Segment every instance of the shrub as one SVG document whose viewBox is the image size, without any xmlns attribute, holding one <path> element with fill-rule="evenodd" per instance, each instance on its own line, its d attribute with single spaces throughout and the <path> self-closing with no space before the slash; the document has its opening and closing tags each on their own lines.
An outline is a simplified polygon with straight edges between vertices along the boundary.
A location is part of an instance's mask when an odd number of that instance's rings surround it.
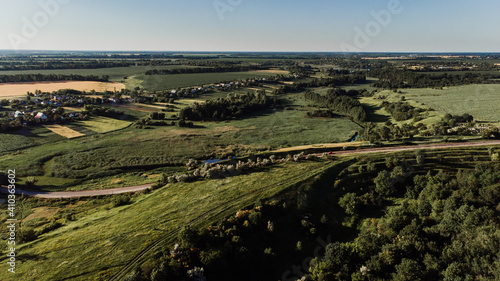
<svg viewBox="0 0 500 281">
<path fill-rule="evenodd" d="M 154 184 L 151 186 L 152 191 L 153 190 L 155 190 L 160 188 L 164 186 L 164 183 L 160 182 L 158 182 Z M 145 189 L 148 190 L 150 189 Z"/>
<path fill-rule="evenodd" d="M 41 235 L 45 233 L 47 233 L 58 228 L 62 226 L 62 223 L 58 222 L 54 220 L 51 221 L 51 222 L 45 225 L 42 229 L 37 232 L 36 231 L 36 235 Z"/>
<path fill-rule="evenodd" d="M 118 195 L 120 196 L 115 196 L 112 200 L 113 207 L 116 207 L 129 204 L 130 202 L 130 197 L 129 197 L 125 195 Z"/>
<path fill-rule="evenodd" d="M 28 242 L 36 240 L 38 237 L 37 233 L 35 232 L 33 228 L 23 228 L 21 231 L 20 236 L 20 240 L 23 242 Z"/>
</svg>

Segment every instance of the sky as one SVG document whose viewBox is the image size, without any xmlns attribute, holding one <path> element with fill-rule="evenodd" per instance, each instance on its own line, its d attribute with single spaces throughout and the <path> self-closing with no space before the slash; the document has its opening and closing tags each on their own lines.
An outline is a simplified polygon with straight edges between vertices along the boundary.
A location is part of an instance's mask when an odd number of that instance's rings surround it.
<svg viewBox="0 0 500 281">
<path fill-rule="evenodd" d="M 145 0 L 141 1 L 121 0 L 0 0 L 0 49 L 29 50 L 84 50 L 107 51 L 252 51 L 275 52 L 500 52 L 500 1 L 494 0 L 288 0 Z"/>
</svg>

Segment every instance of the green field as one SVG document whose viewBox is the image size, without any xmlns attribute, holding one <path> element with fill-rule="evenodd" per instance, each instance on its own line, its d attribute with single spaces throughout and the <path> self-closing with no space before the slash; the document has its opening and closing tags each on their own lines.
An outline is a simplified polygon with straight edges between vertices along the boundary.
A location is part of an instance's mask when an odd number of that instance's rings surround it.
<svg viewBox="0 0 500 281">
<path fill-rule="evenodd" d="M 56 142 L 66 138 L 62 137 L 43 127 L 33 127 L 29 129 L 24 129 L 10 133 L 0 133 L 0 155 L 6 152 L 14 152 L 14 151 L 33 146 Z"/>
<path fill-rule="evenodd" d="M 79 121 L 74 123 L 85 128 L 98 133 L 106 133 L 118 130 L 123 129 L 131 125 L 131 122 L 124 121 L 105 117 L 100 117 L 96 118 L 92 118 L 91 120 Z"/>
<path fill-rule="evenodd" d="M 101 172 L 112 171 L 112 167 L 128 166 L 132 158 L 136 165 L 143 165 L 177 163 L 181 165 L 190 158 L 203 159 L 231 155 L 241 156 L 261 150 L 266 150 L 297 145 L 347 141 L 360 127 L 348 119 L 340 118 L 328 119 L 304 118 L 305 111 L 293 110 L 282 110 L 258 113 L 245 119 L 226 122 L 195 122 L 196 128 L 182 128 L 169 126 L 146 130 L 137 129 L 133 126 L 117 131 L 101 135 L 90 135 L 74 140 L 60 140 L 29 148 L 18 156 L 6 155 L 0 156 L 0 169 L 8 169 L 8 166 L 16 166 L 20 177 L 33 176 L 49 177 L 44 183 L 50 182 L 49 178 L 56 178 L 63 173 L 67 175 L 81 177 L 92 175 L 102 177 Z M 104 131 L 108 129 L 116 129 L 116 123 L 107 124 L 94 124 Z M 87 188 L 103 188 L 96 182 L 85 186 Z M 79 123 L 75 128 L 82 127 Z M 46 162 L 52 165 L 46 166 Z"/>
<path fill-rule="evenodd" d="M 475 120 L 491 123 L 500 123 L 500 113 L 498 105 L 500 104 L 500 85 L 492 84 L 485 85 L 472 85 L 446 88 L 442 90 L 432 89 L 403 89 L 404 95 L 409 99 L 423 103 L 442 114 L 448 113 L 456 115 L 467 113 L 471 114 Z"/>
<path fill-rule="evenodd" d="M 8 275 L 5 261 L 0 265 L 0 279 L 7 281 L 12 280 L 102 280 L 108 278 L 142 250 L 158 240 L 171 243 L 176 239 L 182 225 L 190 225 L 197 228 L 214 223 L 259 200 L 268 198 L 289 187 L 317 174 L 330 166 L 323 162 L 310 162 L 283 164 L 261 171 L 236 177 L 217 180 L 205 180 L 192 183 L 179 183 L 135 199 L 131 205 L 113 208 L 109 204 L 94 207 L 78 215 L 77 221 L 67 221 L 65 226 L 41 236 L 38 240 L 21 245 L 16 251 L 22 263 L 14 277 Z M 71 212 L 70 207 L 65 207 L 64 211 Z M 93 203 L 87 202 L 83 206 Z"/>
<path fill-rule="evenodd" d="M 134 75 L 142 74 L 149 70 L 160 69 L 169 69 L 188 68 L 193 66 L 179 65 L 168 65 L 164 66 L 139 66 L 121 67 L 107 68 L 85 69 L 66 69 L 44 70 L 32 70 L 10 71 L 0 71 L 0 75 L 32 74 L 52 74 L 65 75 L 72 74 L 85 76 L 90 75 L 94 75 L 99 76 L 108 75 L 110 80 L 110 81 L 117 82 L 123 81 L 125 76 L 126 77 Z"/>
<path fill-rule="evenodd" d="M 396 121 L 382 106 L 383 101 L 392 102 L 400 102 L 402 96 L 408 97 L 405 102 L 408 102 L 411 106 L 422 109 L 427 110 L 431 109 L 432 107 L 426 104 L 410 99 L 408 94 L 404 91 L 403 93 L 395 93 L 389 90 L 384 90 L 376 93 L 374 97 L 364 97 L 360 98 L 360 101 L 363 105 L 367 111 L 368 115 L 368 119 L 374 122 L 383 122 L 390 121 L 391 123 L 400 125 L 405 123 L 409 123 L 413 122 L 413 119 L 408 120 L 404 121 Z M 427 111 L 421 114 L 422 120 L 419 122 L 427 125 L 431 125 L 438 121 L 443 117 L 445 113 L 431 110 L 432 111 Z M 376 99 L 377 95 L 380 95 L 386 97 L 385 99 Z"/>
<path fill-rule="evenodd" d="M 28 137 L 22 135 L 14 134 L 6 134 L 2 133 L 1 135 L 0 133 L 0 153 L 11 151 L 28 147 L 32 146 L 36 143 L 33 140 Z"/>
<path fill-rule="evenodd" d="M 237 143 L 269 146 L 275 148 L 303 145 L 308 144 L 338 142 L 344 142 L 351 138 L 354 134 L 360 130 L 359 126 L 346 118 L 327 118 L 323 119 L 317 118 L 304 118 L 306 111 L 292 110 L 274 111 L 265 112 L 259 116 L 255 116 L 241 120 L 232 121 L 230 124 L 243 130 L 235 135 L 241 138 L 241 142 Z"/>
<path fill-rule="evenodd" d="M 175 89 L 179 87 L 198 86 L 205 84 L 218 83 L 218 82 L 242 80 L 249 78 L 263 78 L 276 75 L 272 73 L 250 71 L 248 72 L 236 72 L 214 73 L 181 74 L 171 75 L 138 75 L 129 80 L 143 81 L 142 84 L 145 90 L 154 91 L 171 89 Z"/>
<path fill-rule="evenodd" d="M 349 192 L 361 193 L 370 192 L 364 181 L 372 182 L 371 177 L 361 177 L 357 169 L 371 161 L 378 168 L 385 167 L 385 159 L 389 156 L 410 160 L 415 156 L 413 151 L 388 154 L 376 154 L 358 157 L 353 163 L 348 155 L 334 162 L 322 161 L 290 162 L 258 170 L 235 177 L 215 180 L 202 180 L 191 183 L 172 184 L 151 193 L 132 197 L 131 204 L 113 208 L 110 198 L 78 201 L 58 201 L 45 206 L 57 207 L 57 213 L 25 223 L 39 230 L 52 221 L 62 222 L 63 226 L 40 236 L 37 240 L 20 245 L 17 249 L 18 259 L 23 261 L 14 278 L 7 274 L 5 261 L 0 266 L 0 279 L 5 281 L 16 280 L 100 280 L 107 280 L 125 266 L 130 270 L 135 269 L 148 259 L 155 259 L 156 255 L 179 241 L 178 235 L 182 226 L 191 226 L 195 229 L 202 229 L 210 225 L 217 225 L 240 210 L 251 206 L 258 201 L 266 201 L 279 198 L 293 202 L 299 198 L 310 200 L 310 204 L 320 202 L 325 205 L 311 207 L 303 209 L 298 221 L 311 211 L 334 210 L 335 219 L 339 221 L 332 236 L 339 241 L 350 241 L 359 234 L 353 225 L 355 219 L 345 216 L 336 204 L 328 205 L 327 202 L 337 202 L 339 197 Z M 425 164 L 417 167 L 417 174 L 424 174 L 429 170 L 444 169 L 454 171 L 473 168 L 477 161 L 489 161 L 488 148 L 460 148 L 425 152 Z M 279 232 L 281 242 L 274 245 L 272 249 L 287 249 L 299 239 L 315 239 L 298 229 L 294 229 L 287 233 Z M 402 202 L 397 198 L 388 198 L 383 206 L 368 206 L 358 212 L 370 218 L 377 218 L 383 215 L 385 206 L 398 206 Z M 288 269 L 295 261 L 291 259 L 280 261 L 278 273 Z M 74 220 L 64 219 L 69 214 L 74 216 Z M 287 224 L 289 216 L 278 224 Z M 135 259 L 145 249 L 147 254 Z M 344 186 L 350 180 L 356 184 Z M 323 183 L 323 188 L 311 188 Z M 334 183 L 340 187 L 332 190 Z M 363 180 L 356 183 L 356 176 Z M 311 253 L 316 245 L 312 244 Z M 34 211 L 27 210 L 26 215 Z M 303 255 L 311 254 L 306 251 Z"/>
</svg>

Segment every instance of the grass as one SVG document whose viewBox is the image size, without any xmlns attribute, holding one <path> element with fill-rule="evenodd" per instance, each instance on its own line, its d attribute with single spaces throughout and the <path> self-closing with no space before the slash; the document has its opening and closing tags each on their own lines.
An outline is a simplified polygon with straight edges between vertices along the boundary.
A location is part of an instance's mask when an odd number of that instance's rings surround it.
<svg viewBox="0 0 500 281">
<path fill-rule="evenodd" d="M 330 163 L 321 161 L 289 162 L 235 177 L 216 180 L 204 180 L 191 183 L 180 183 L 168 186 L 148 194 L 133 198 L 132 204 L 113 208 L 109 199 L 101 199 L 94 205 L 95 200 L 76 206 L 72 202 L 71 207 L 63 201 L 54 202 L 49 206 L 61 208 L 58 213 L 74 212 L 70 208 L 78 209 L 75 221 L 66 221 L 64 226 L 43 235 L 37 240 L 21 245 L 17 249 L 18 259 L 23 261 L 14 279 L 7 274 L 5 261 L 0 264 L 0 279 L 7 280 L 107 280 L 125 266 L 132 270 L 162 246 L 170 246 L 177 241 L 177 236 L 181 227 L 188 225 L 198 229 L 220 222 L 241 209 L 251 205 L 258 200 L 264 200 L 280 194 L 286 196 L 291 187 L 314 177 L 333 167 L 350 162 L 349 156 L 345 162 Z M 474 156 L 478 156 L 481 161 L 489 160 L 487 147 L 425 151 L 425 164 L 418 167 L 417 173 L 424 173 L 429 170 L 444 169 L 454 171 L 460 168 L 473 168 L 475 164 Z M 385 159 L 388 154 L 374 154 L 356 157 L 361 161 L 352 166 L 365 165 L 367 161 L 372 161 L 378 166 L 385 167 Z M 365 186 L 360 183 L 342 191 L 338 188 L 332 200 L 346 192 L 366 192 Z M 414 158 L 414 152 L 389 153 L 410 160 Z M 149 254 L 143 256 L 134 263 L 128 263 L 144 249 L 150 249 Z M 345 236 L 352 235 L 354 230 L 344 228 L 335 235 Z M 442 163 L 437 160 L 437 155 L 442 155 L 444 159 Z M 47 212 L 47 221 L 53 214 Z M 352 175 L 344 172 L 346 176 Z"/>
<path fill-rule="evenodd" d="M 225 81 L 232 81 L 250 78 L 263 78 L 276 75 L 275 74 L 255 71 L 250 71 L 248 72 L 236 72 L 214 73 L 185 74 L 169 75 L 145 75 L 143 74 L 134 76 L 133 79 L 138 80 L 143 80 L 142 85 L 145 90 L 153 91 L 162 90 L 175 89 L 179 87 L 198 86 Z M 136 85 L 138 81 L 133 81 L 134 85 Z"/>
<path fill-rule="evenodd" d="M 328 118 L 324 119 L 316 118 L 304 118 L 306 111 L 292 110 L 281 110 L 279 111 L 267 111 L 262 114 L 241 120 L 232 121 L 230 124 L 238 128 L 244 129 L 237 133 L 236 136 L 241 139 L 242 144 L 264 145 L 274 148 L 329 142 L 345 142 L 356 132 L 361 128 L 347 118 Z"/>
<path fill-rule="evenodd" d="M 61 136 L 69 139 L 81 137 L 86 135 L 79 132 L 64 126 L 58 125 L 44 125 L 44 127 Z"/>
<path fill-rule="evenodd" d="M 13 151 L 21 149 L 35 145 L 35 142 L 30 138 L 22 135 L 16 134 L 6 134 L 2 133 L 1 135 L 0 133 L 0 153 L 8 152 L 9 151 Z"/>
<path fill-rule="evenodd" d="M 125 121 L 104 117 L 97 117 L 90 120 L 80 121 L 74 123 L 85 128 L 98 133 L 106 133 L 114 131 L 123 129 L 131 125 L 131 122 Z"/>
<path fill-rule="evenodd" d="M 181 226 L 188 225 L 198 228 L 214 223 L 259 200 L 268 198 L 305 179 L 318 173 L 327 167 L 324 162 L 304 162 L 279 165 L 267 170 L 220 180 L 207 180 L 191 183 L 179 183 L 135 199 L 131 205 L 113 208 L 109 204 L 104 207 L 94 208 L 63 227 L 43 235 L 36 241 L 22 245 L 17 248 L 18 258 L 24 262 L 18 267 L 15 279 L 8 275 L 5 261 L 0 266 L 0 279 L 5 280 L 53 280 L 57 279 L 86 280 L 102 280 L 108 278 L 143 249 L 158 239 L 162 239 L 167 244 L 174 241 Z"/>
<path fill-rule="evenodd" d="M 395 93 L 392 91 L 386 90 L 378 92 L 375 96 L 379 94 L 386 97 L 386 99 L 377 100 L 375 97 L 364 97 L 360 98 L 360 101 L 367 111 L 368 115 L 368 119 L 374 122 L 383 122 L 390 121 L 391 123 L 401 125 L 405 123 L 411 123 L 413 119 L 402 121 L 396 121 L 382 106 L 383 101 L 392 102 L 401 102 L 401 96 L 405 96 L 408 103 L 412 106 L 417 108 L 421 108 L 425 110 L 433 108 L 427 104 L 424 105 L 416 100 L 412 100 L 406 92 L 406 88 L 403 94 Z M 441 112 L 431 111 L 427 111 L 421 114 L 424 119 L 418 122 L 426 125 L 430 125 L 435 123 L 439 121 L 445 114 Z"/>
<path fill-rule="evenodd" d="M 38 190 L 50 192 L 65 191 L 94 190 L 99 189 L 107 189 L 124 187 L 140 185 L 154 183 L 160 178 L 161 174 L 166 174 L 167 176 L 184 173 L 186 168 L 182 167 L 166 167 L 144 172 L 123 172 L 118 175 L 108 176 L 86 180 L 72 179 L 52 177 L 47 175 L 34 177 L 37 179 L 36 187 Z M 18 183 L 24 183 L 22 179 Z M 51 162 L 46 165 L 50 166 Z M 50 167 L 44 167 L 47 169 Z"/>
<path fill-rule="evenodd" d="M 335 142 L 344 142 L 359 130 L 359 126 L 345 118 L 324 119 L 303 117 L 308 109 L 301 93 L 286 96 L 288 110 L 263 111 L 243 119 L 224 122 L 195 122 L 196 128 L 160 127 L 147 130 L 138 129 L 133 126 L 125 127 L 129 122 L 106 118 L 99 118 L 70 125 L 68 127 L 88 135 L 75 140 L 65 140 L 61 137 L 54 142 L 40 142 L 39 146 L 28 148 L 19 155 L 8 155 L 0 156 L 0 169 L 17 168 L 19 178 L 30 176 L 41 177 L 40 187 L 47 190 L 76 189 L 82 189 L 103 188 L 110 185 L 99 181 L 122 171 L 113 170 L 116 168 L 133 165 L 143 170 L 152 169 L 146 165 L 184 164 L 190 157 L 202 160 L 218 157 L 242 156 L 259 151 L 308 144 Z M 74 177 L 83 178 L 89 175 L 96 180 L 82 185 L 80 180 L 59 179 L 59 177 Z M 129 114 L 135 114 L 134 118 L 138 118 L 146 113 L 124 108 L 119 108 Z M 175 103 L 177 107 L 187 106 L 195 100 L 181 100 Z M 92 130 L 101 133 L 107 134 L 91 134 Z M 142 182 L 140 178 L 128 181 Z"/>
<path fill-rule="evenodd" d="M 484 85 L 471 85 L 446 88 L 442 90 L 432 89 L 403 89 L 404 95 L 409 99 L 423 103 L 435 109 L 438 113 L 442 114 L 449 113 L 455 115 L 461 115 L 465 113 L 471 114 L 476 120 L 496 124 L 500 124 L 500 112 L 497 107 L 500 103 L 500 85 L 494 84 L 486 84 Z"/>
<path fill-rule="evenodd" d="M 193 66 L 175 65 L 165 66 L 140 66 L 120 67 L 108 68 L 86 69 L 69 69 L 47 70 L 34 70 L 12 71 L 0 71 L 0 75 L 32 74 L 50 74 L 67 75 L 71 74 L 87 76 L 88 75 L 94 75 L 99 76 L 108 75 L 110 80 L 110 81 L 117 82 L 123 81 L 125 77 L 142 74 L 149 70 L 158 69 L 167 69 L 188 68 Z"/>
<path fill-rule="evenodd" d="M 26 148 L 30 147 L 44 144 L 57 142 L 65 139 L 65 138 L 52 132 L 44 127 L 40 126 L 41 127 L 34 127 L 27 129 L 23 129 L 10 133 L 0 133 L 0 155 L 8 152 L 12 152 Z"/>
</svg>

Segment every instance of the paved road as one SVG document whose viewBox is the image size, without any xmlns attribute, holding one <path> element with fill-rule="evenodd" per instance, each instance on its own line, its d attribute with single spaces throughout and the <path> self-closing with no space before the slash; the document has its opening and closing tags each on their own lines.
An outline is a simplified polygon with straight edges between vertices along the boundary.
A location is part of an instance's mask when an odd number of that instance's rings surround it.
<svg viewBox="0 0 500 281">
<path fill-rule="evenodd" d="M 31 191 L 27 191 L 20 189 L 16 188 L 16 194 L 23 194 L 36 197 L 49 199 L 68 198 L 89 197 L 96 196 L 117 194 L 133 192 L 141 191 L 150 188 L 153 184 L 147 184 L 143 185 L 119 188 L 99 190 L 70 191 L 56 192 Z M 2 186 L 0 190 L 1 193 L 7 193 L 7 187 Z"/>
<path fill-rule="evenodd" d="M 26 195 L 42 198 L 54 199 L 61 198 L 70 198 L 87 197 L 117 194 L 141 191 L 150 188 L 152 184 L 143 185 L 119 188 L 112 189 L 98 190 L 73 191 L 55 192 L 24 191 L 20 189 L 16 189 L 17 194 L 22 193 Z M 466 143 L 454 143 L 432 144 L 413 146 L 404 146 L 384 148 L 385 147 L 354 150 L 338 151 L 332 153 L 335 155 L 361 154 L 370 153 L 378 153 L 389 152 L 408 151 L 422 149 L 426 150 L 465 147 L 473 147 L 495 145 L 500 145 L 500 140 L 496 140 L 494 141 L 468 142 Z M 7 188 L 2 186 L 0 192 L 7 193 Z"/>
</svg>

